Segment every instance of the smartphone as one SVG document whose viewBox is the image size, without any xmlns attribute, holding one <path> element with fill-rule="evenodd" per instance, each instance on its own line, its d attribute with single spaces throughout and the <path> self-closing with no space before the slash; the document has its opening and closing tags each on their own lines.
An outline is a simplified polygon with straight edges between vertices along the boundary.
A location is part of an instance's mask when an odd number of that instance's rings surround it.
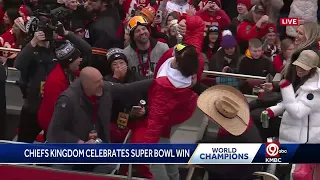
<svg viewBox="0 0 320 180">
<path fill-rule="evenodd" d="M 159 10 L 156 12 L 156 16 L 157 18 L 161 18 L 162 15 L 162 11 Z"/>
<path fill-rule="evenodd" d="M 135 113 L 141 110 L 143 108 L 140 106 L 133 106 L 131 110 L 131 113 Z"/>
</svg>

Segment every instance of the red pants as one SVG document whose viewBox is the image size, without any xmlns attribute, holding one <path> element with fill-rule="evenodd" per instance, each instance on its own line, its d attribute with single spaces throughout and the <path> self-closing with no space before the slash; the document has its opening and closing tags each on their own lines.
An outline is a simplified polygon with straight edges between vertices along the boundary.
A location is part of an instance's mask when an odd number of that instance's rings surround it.
<svg viewBox="0 0 320 180">
<path fill-rule="evenodd" d="M 130 143 L 139 143 L 143 142 L 144 138 L 144 135 L 147 129 L 147 124 L 145 121 L 141 120 L 142 121 L 134 121 L 136 122 L 130 124 L 127 129 L 123 130 L 122 130 L 118 128 L 116 123 L 111 123 L 111 142 L 123 142 L 130 128 L 132 132 L 130 139 Z M 150 172 L 149 165 L 134 165 L 135 168 L 140 177 L 151 179 L 153 179 L 152 173 Z M 128 170 L 128 166 L 126 165 L 121 167 L 121 174 L 126 175 L 127 175 Z"/>
<path fill-rule="evenodd" d="M 130 129 L 128 126 L 126 129 L 120 129 L 117 124 L 118 123 L 112 122 L 110 124 L 110 137 L 111 143 L 123 143 L 123 140 L 124 142 L 126 136 Z"/>
</svg>

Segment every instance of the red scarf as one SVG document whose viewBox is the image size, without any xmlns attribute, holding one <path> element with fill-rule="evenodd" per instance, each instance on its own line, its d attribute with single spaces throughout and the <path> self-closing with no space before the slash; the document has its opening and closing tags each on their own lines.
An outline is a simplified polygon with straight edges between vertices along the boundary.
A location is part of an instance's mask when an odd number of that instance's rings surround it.
<svg viewBox="0 0 320 180">
<path fill-rule="evenodd" d="M 148 49 L 148 51 L 147 60 L 145 64 L 143 61 L 143 57 L 141 57 L 141 55 L 137 47 L 136 52 L 139 62 L 139 64 L 141 68 L 142 73 L 145 77 L 148 73 L 150 60 L 151 48 L 151 44 Z"/>
</svg>

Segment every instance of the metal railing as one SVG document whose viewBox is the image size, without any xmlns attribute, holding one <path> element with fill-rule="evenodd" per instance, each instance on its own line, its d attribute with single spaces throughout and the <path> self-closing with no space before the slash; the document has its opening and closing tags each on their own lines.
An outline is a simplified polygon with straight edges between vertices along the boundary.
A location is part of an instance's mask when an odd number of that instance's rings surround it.
<svg viewBox="0 0 320 180">
<path fill-rule="evenodd" d="M 266 80 L 266 77 L 259 76 L 255 76 L 247 75 L 242 74 L 228 73 L 213 71 L 205 71 L 207 70 L 203 71 L 204 74 L 211 75 L 218 77 L 231 77 L 239 79 L 245 79 L 262 80 Z M 22 51 L 20 49 L 6 48 L 0 47 L 0 51 L 18 52 Z M 249 95 L 245 94 L 246 99 L 247 98 L 251 98 L 254 99 L 258 97 L 254 95 Z M 12 84 L 16 84 L 17 82 L 12 80 L 8 80 L 5 82 Z M 18 71 L 17 69 L 12 67 L 8 67 L 8 70 L 13 71 Z"/>
<path fill-rule="evenodd" d="M 266 80 L 266 77 L 258 76 L 245 75 L 243 74 L 228 73 L 213 71 L 206 71 L 206 70 L 202 72 L 205 74 L 221 77 L 231 77 L 239 79 L 247 79 L 262 80 Z"/>
<path fill-rule="evenodd" d="M 20 49 L 8 48 L 0 47 L 0 51 L 14 52 L 19 52 L 22 50 Z"/>
</svg>

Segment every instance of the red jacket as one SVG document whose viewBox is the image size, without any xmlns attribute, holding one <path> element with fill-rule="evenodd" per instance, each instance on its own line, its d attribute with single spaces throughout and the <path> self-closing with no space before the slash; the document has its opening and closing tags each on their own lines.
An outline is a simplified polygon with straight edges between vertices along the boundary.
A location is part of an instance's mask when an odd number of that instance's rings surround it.
<svg viewBox="0 0 320 180">
<path fill-rule="evenodd" d="M 176 125 L 180 124 L 184 122 L 190 118 L 196 109 L 198 95 L 189 88 L 175 88 L 171 83 L 167 77 L 161 77 L 155 79 L 149 91 L 149 114 L 147 120 L 148 124 L 143 143 L 158 143 L 161 137 L 169 138 L 170 136 L 171 128 Z"/>
<path fill-rule="evenodd" d="M 51 71 L 46 80 L 44 87 L 44 92 L 43 97 L 40 108 L 38 112 L 38 122 L 41 128 L 45 131 L 47 131 L 50 122 L 53 115 L 54 109 L 55 104 L 57 100 L 61 93 L 69 87 L 69 81 L 68 81 L 64 72 L 60 65 L 60 64 L 57 63 L 55 68 Z"/>
<path fill-rule="evenodd" d="M 226 14 L 224 10 L 221 9 L 217 11 L 216 12 L 214 15 L 209 14 L 207 11 L 201 10 L 197 11 L 196 15 L 201 17 L 204 22 L 205 20 L 205 31 L 206 33 L 207 29 L 214 25 L 218 26 L 220 30 L 226 29 L 227 28 L 231 25 L 231 21 L 227 14 Z"/>
<path fill-rule="evenodd" d="M 168 79 L 167 77 L 154 78 L 155 79 L 149 91 L 149 114 L 147 120 L 147 124 L 146 133 L 144 133 L 144 138 L 143 143 L 158 143 L 160 137 L 170 137 L 171 128 L 174 126 L 182 123 L 190 118 L 195 110 L 197 105 L 197 94 L 189 88 L 175 88 Z M 187 29 L 185 38 L 185 42 L 195 46 L 198 52 L 201 52 L 201 47 L 203 38 L 204 24 L 200 17 L 194 16 L 182 16 L 186 19 Z M 172 57 L 173 48 L 171 48 L 162 55 L 156 66 L 155 71 L 155 75 L 157 75 L 159 69 L 163 63 L 167 60 Z M 200 71 L 198 76 L 201 77 L 203 70 L 203 59 L 199 57 L 200 65 Z M 198 56 L 201 57 L 201 54 Z"/>
<path fill-rule="evenodd" d="M 265 24 L 261 26 L 260 31 L 257 27 L 254 22 L 250 21 L 243 21 L 238 25 L 237 34 L 237 40 L 240 41 L 249 41 L 250 39 L 257 38 L 261 38 L 268 33 L 268 28 L 272 26 L 272 25 L 269 24 Z"/>
<path fill-rule="evenodd" d="M 204 64 L 203 57 L 201 53 L 202 49 L 203 37 L 204 29 L 205 25 L 203 20 L 200 17 L 196 16 L 182 16 L 180 20 L 184 19 L 186 20 L 187 30 L 186 34 L 184 38 L 184 42 L 191 45 L 195 46 L 196 49 L 199 54 L 199 64 L 198 81 L 200 81 L 204 68 Z M 156 66 L 155 70 L 155 74 L 157 74 L 157 72 L 161 66 L 165 61 L 173 56 L 174 48 L 170 48 L 161 56 Z"/>
</svg>

